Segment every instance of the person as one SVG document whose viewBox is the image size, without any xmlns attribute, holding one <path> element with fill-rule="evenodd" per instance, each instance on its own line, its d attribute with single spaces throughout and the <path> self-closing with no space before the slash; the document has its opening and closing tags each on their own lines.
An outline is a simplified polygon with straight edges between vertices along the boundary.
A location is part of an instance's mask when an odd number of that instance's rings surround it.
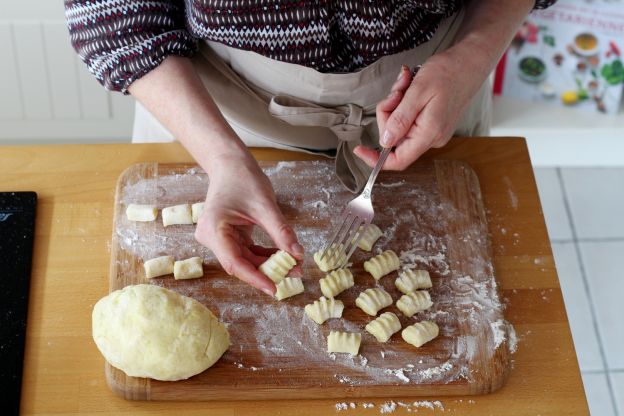
<svg viewBox="0 0 624 416">
<path fill-rule="evenodd" d="M 246 147 L 265 146 L 318 153 L 336 157 L 336 175 L 350 191 L 359 191 L 379 156 L 378 147 L 395 147 L 383 169 L 404 170 L 430 147 L 443 147 L 454 133 L 464 135 L 487 135 L 489 126 L 490 96 L 486 80 L 530 9 L 548 7 L 554 0 L 445 0 L 377 1 L 333 0 L 316 1 L 124 0 L 64 0 L 71 43 L 90 70 L 106 88 L 132 95 L 137 102 L 133 141 L 179 140 L 211 178 L 204 209 L 196 229 L 195 239 L 212 250 L 225 271 L 272 295 L 276 286 L 256 268 L 271 252 L 254 245 L 249 233 L 255 224 L 265 229 L 277 247 L 301 259 L 305 251 L 279 209 L 271 184 Z M 420 64 L 421 68 L 413 78 L 411 70 Z"/>
</svg>

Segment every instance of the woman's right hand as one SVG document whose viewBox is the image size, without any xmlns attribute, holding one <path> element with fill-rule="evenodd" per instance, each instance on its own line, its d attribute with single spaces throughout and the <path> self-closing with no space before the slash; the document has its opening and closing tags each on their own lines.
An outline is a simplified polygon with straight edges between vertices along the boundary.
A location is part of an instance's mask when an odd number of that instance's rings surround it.
<svg viewBox="0 0 624 416">
<path fill-rule="evenodd" d="M 229 275 L 233 275 L 272 296 L 275 291 L 275 284 L 256 268 L 276 250 L 256 246 L 251 239 L 251 232 L 254 225 L 260 226 L 269 234 L 277 248 L 288 252 L 296 258 L 301 259 L 303 255 L 303 248 L 298 242 L 296 235 L 283 216 L 277 204 L 274 192 L 269 180 L 264 174 L 253 157 L 247 151 L 242 153 L 215 158 L 210 165 L 209 176 L 210 182 L 204 209 L 196 228 L 195 237 L 198 242 L 207 247 L 213 252 L 224 269 Z"/>
</svg>

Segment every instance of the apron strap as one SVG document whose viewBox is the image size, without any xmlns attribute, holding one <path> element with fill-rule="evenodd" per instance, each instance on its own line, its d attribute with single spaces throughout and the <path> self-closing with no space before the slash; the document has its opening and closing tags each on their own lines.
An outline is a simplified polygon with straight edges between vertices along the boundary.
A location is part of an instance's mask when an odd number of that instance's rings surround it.
<svg viewBox="0 0 624 416">
<path fill-rule="evenodd" d="M 289 124 L 297 126 L 317 126 L 329 128 L 336 136 L 338 141 L 335 164 L 336 172 L 339 179 L 351 192 L 356 192 L 364 186 L 372 169 L 352 153 L 353 149 L 364 141 L 369 142 L 366 127 L 376 121 L 374 116 L 365 114 L 364 110 L 359 106 L 351 103 L 334 107 L 324 107 L 309 101 L 286 95 L 279 94 L 272 97 L 269 103 L 269 111 L 272 116 Z"/>
</svg>

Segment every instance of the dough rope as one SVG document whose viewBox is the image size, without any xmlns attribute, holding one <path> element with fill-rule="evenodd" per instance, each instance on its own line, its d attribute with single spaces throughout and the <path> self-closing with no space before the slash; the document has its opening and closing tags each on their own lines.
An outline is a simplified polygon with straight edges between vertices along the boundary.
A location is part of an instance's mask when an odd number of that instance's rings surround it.
<svg viewBox="0 0 624 416">
<path fill-rule="evenodd" d="M 328 298 L 333 298 L 345 290 L 354 286 L 354 280 L 352 272 L 348 269 L 338 269 L 331 272 L 323 278 L 319 280 L 320 287 L 324 296 Z"/>
<path fill-rule="evenodd" d="M 388 250 L 378 255 L 373 257 L 364 263 L 364 269 L 368 272 L 377 280 L 393 271 L 398 270 L 400 266 L 399 258 L 393 250 Z"/>
<path fill-rule="evenodd" d="M 321 297 L 313 303 L 305 306 L 304 310 L 307 316 L 315 322 L 320 325 L 329 319 L 334 318 L 341 318 L 344 309 L 344 305 L 342 301 L 330 298 Z"/>
<path fill-rule="evenodd" d="M 384 312 L 378 317 L 366 325 L 365 329 L 380 342 L 384 343 L 388 341 L 392 335 L 401 329 L 401 324 L 397 316 L 391 312 Z"/>
<path fill-rule="evenodd" d="M 354 333 L 335 331 L 331 331 L 327 338 L 327 351 L 330 353 L 347 353 L 353 355 L 357 355 L 358 353 L 361 341 L 361 333 Z"/>
<path fill-rule="evenodd" d="M 291 269 L 296 265 L 296 261 L 287 251 L 280 250 L 273 254 L 263 263 L 259 266 L 258 270 L 267 276 L 275 283 L 280 283 L 286 276 Z"/>
<path fill-rule="evenodd" d="M 282 280 L 276 285 L 276 291 L 275 296 L 277 300 L 282 300 L 296 295 L 304 292 L 304 286 L 301 278 L 295 278 L 287 277 Z"/>
<path fill-rule="evenodd" d="M 355 302 L 357 306 L 369 315 L 376 316 L 378 311 L 392 304 L 392 298 L 383 288 L 369 288 L 362 292 L 361 292 Z"/>
<path fill-rule="evenodd" d="M 407 327 L 402 331 L 402 338 L 410 344 L 416 347 L 420 347 L 435 338 L 439 335 L 439 329 L 436 323 L 429 321 L 422 321 Z"/>
<path fill-rule="evenodd" d="M 395 285 L 402 293 L 407 294 L 416 290 L 420 289 L 424 289 L 431 288 L 432 284 L 431 279 L 429 273 L 425 270 L 405 270 L 399 273 L 399 277 L 395 281 Z"/>
<path fill-rule="evenodd" d="M 427 290 L 418 290 L 420 291 L 411 292 L 402 296 L 401 298 L 397 300 L 396 305 L 397 307 L 405 316 L 410 317 L 416 313 L 430 308 L 434 304 L 431 300 L 430 295 Z"/>
</svg>

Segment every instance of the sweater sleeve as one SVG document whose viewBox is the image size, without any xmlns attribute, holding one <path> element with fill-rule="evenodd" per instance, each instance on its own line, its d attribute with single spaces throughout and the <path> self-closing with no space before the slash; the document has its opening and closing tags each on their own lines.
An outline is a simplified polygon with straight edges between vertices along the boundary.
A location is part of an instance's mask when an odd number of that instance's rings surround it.
<svg viewBox="0 0 624 416">
<path fill-rule="evenodd" d="M 89 70 L 105 88 L 126 93 L 129 85 L 156 67 L 169 55 L 190 56 L 196 51 L 197 43 L 185 28 L 183 0 L 64 0 L 65 12 L 72 45 L 82 59 L 87 65 Z"/>
<path fill-rule="evenodd" d="M 544 9 L 549 7 L 556 3 L 557 0 L 536 0 L 535 2 L 534 9 Z"/>
</svg>

